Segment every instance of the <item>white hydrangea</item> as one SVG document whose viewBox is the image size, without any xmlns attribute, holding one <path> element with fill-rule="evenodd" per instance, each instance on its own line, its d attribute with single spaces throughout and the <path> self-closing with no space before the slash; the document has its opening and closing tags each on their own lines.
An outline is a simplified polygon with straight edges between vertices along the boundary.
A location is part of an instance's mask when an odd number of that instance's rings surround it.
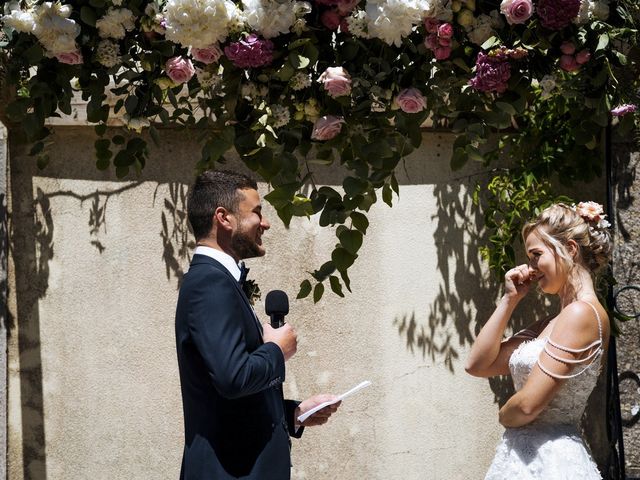
<svg viewBox="0 0 640 480">
<path fill-rule="evenodd" d="M 477 45 L 481 45 L 494 34 L 493 26 L 494 22 L 491 16 L 485 14 L 481 14 L 477 17 L 475 17 L 474 21 L 467 34 L 468 37 L 471 42 Z"/>
<path fill-rule="evenodd" d="M 41 43 L 46 48 L 48 56 L 54 56 L 59 54 L 72 52 L 77 50 L 76 38 L 80 33 L 80 26 L 73 20 L 69 18 L 72 10 L 70 5 L 62 5 L 58 3 L 45 2 L 35 7 L 34 12 L 34 25 L 33 32 Z"/>
<path fill-rule="evenodd" d="M 349 28 L 349 32 L 353 35 L 357 37 L 364 38 L 369 38 L 368 32 L 367 21 L 367 15 L 365 11 L 355 9 L 347 19 L 347 23 Z"/>
<path fill-rule="evenodd" d="M 306 73 L 302 72 L 298 72 L 293 75 L 289 81 L 289 84 L 292 90 L 299 91 L 309 87 L 312 83 L 310 76 Z"/>
<path fill-rule="evenodd" d="M 165 6 L 164 11 L 166 26 L 166 39 L 178 43 L 186 47 L 191 46 L 198 48 L 204 48 L 208 46 L 225 40 L 232 25 L 238 28 L 238 24 L 243 25 L 239 18 L 241 13 L 231 1 L 227 0 L 169 0 Z"/>
<path fill-rule="evenodd" d="M 245 20 L 248 25 L 254 30 L 264 37 L 269 39 L 288 32 L 296 20 L 296 17 L 293 0 L 243 0 Z"/>
<path fill-rule="evenodd" d="M 116 42 L 107 39 L 100 41 L 97 47 L 95 55 L 95 60 L 104 66 L 109 68 L 119 64 L 120 63 L 119 48 Z"/>
<path fill-rule="evenodd" d="M 95 23 L 101 38 L 106 38 L 121 39 L 125 37 L 127 31 L 133 30 L 135 26 L 135 18 L 131 10 L 123 8 L 109 8 L 104 16 Z"/>
<path fill-rule="evenodd" d="M 143 128 L 146 128 L 150 126 L 150 122 L 149 119 L 142 117 L 136 117 L 132 118 L 127 114 L 123 114 L 123 120 L 127 128 L 130 130 L 136 131 L 137 133 L 141 133 Z"/>
<path fill-rule="evenodd" d="M 423 13 L 428 6 L 428 2 L 424 0 L 368 0 L 366 6 L 366 12 L 368 19 L 368 32 L 371 37 L 378 38 L 390 45 L 401 46 L 402 38 L 410 34 L 415 26 L 422 21 Z"/>
<path fill-rule="evenodd" d="M 271 124 L 273 128 L 280 128 L 285 126 L 289 123 L 291 115 L 289 110 L 287 107 L 280 105 L 271 105 L 269 108 L 271 112 Z"/>
</svg>

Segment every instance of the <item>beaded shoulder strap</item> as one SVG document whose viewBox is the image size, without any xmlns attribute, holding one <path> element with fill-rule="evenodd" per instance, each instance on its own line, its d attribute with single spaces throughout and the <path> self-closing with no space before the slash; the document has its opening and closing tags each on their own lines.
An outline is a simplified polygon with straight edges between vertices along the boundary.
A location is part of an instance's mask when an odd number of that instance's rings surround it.
<svg viewBox="0 0 640 480">
<path fill-rule="evenodd" d="M 594 310 L 598 322 L 599 332 L 599 339 L 593 342 L 585 347 L 577 349 L 566 347 L 555 342 L 549 337 L 545 343 L 544 348 L 544 352 L 552 358 L 560 362 L 568 364 L 582 364 L 588 361 L 589 362 L 583 369 L 576 373 L 568 375 L 561 375 L 552 372 L 542 364 L 539 356 L 537 363 L 541 370 L 550 376 L 559 379 L 567 379 L 576 377 L 585 372 L 593 363 L 598 356 L 602 354 L 603 350 L 602 343 L 602 325 L 600 316 L 595 306 L 588 302 L 583 302 L 588 304 Z M 574 354 L 578 354 L 587 352 L 592 349 L 594 350 L 584 358 L 580 359 L 569 359 L 561 357 L 556 354 L 549 349 L 549 345 L 561 351 Z"/>
</svg>

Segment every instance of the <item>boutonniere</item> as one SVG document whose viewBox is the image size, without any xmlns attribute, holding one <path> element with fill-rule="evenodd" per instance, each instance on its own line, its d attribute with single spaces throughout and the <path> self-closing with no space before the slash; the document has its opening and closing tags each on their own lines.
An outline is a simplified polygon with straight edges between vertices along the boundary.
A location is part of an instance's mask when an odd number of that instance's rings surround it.
<svg viewBox="0 0 640 480">
<path fill-rule="evenodd" d="M 253 279 L 249 279 L 244 281 L 242 285 L 242 289 L 249 302 L 253 306 L 255 303 L 255 301 L 260 299 L 261 297 L 259 286 Z"/>
</svg>

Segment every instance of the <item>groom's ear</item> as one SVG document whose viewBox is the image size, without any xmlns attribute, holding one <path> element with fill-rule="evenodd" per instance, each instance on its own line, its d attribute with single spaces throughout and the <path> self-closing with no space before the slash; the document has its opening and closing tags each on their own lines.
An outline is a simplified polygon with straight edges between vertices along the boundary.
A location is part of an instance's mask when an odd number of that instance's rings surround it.
<svg viewBox="0 0 640 480">
<path fill-rule="evenodd" d="M 226 208 L 222 207 L 217 207 L 214 213 L 213 218 L 213 224 L 216 229 L 220 230 L 229 231 L 229 232 L 233 229 L 230 218 L 230 212 Z"/>
</svg>

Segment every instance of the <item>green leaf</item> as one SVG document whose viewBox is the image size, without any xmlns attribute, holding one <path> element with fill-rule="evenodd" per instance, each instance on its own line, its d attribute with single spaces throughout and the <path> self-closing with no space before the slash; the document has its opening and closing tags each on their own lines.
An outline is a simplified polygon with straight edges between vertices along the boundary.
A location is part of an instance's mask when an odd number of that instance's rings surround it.
<svg viewBox="0 0 640 480">
<path fill-rule="evenodd" d="M 367 229 L 369 225 L 369 221 L 365 215 L 359 212 L 353 211 L 350 215 L 352 222 L 353 226 L 359 230 L 362 234 L 366 234 Z"/>
<path fill-rule="evenodd" d="M 82 22 L 90 26 L 95 27 L 96 25 L 97 18 L 95 10 L 93 8 L 86 6 L 81 7 L 80 16 Z"/>
<path fill-rule="evenodd" d="M 311 284 L 309 280 L 304 280 L 300 285 L 300 289 L 297 295 L 296 299 L 302 299 L 307 297 L 311 292 L 312 288 Z"/>
<path fill-rule="evenodd" d="M 126 98 L 125 103 L 125 111 L 132 117 L 134 116 L 136 109 L 138 105 L 138 100 L 137 96 L 133 95 L 130 95 Z"/>
<path fill-rule="evenodd" d="M 351 254 L 356 255 L 358 251 L 362 245 L 363 241 L 363 234 L 357 230 L 346 230 L 341 232 L 338 236 L 341 245 Z"/>
<path fill-rule="evenodd" d="M 106 133 L 107 129 L 107 125 L 104 123 L 100 123 L 102 124 L 95 125 L 94 130 L 97 135 L 102 136 Z"/>
<path fill-rule="evenodd" d="M 605 32 L 598 37 L 598 43 L 596 47 L 595 51 L 603 50 L 608 46 L 609 42 L 609 37 Z"/>
<path fill-rule="evenodd" d="M 317 303 L 322 297 L 323 296 L 325 287 L 322 283 L 318 283 L 315 287 L 313 293 L 313 297 L 314 303 Z"/>
<path fill-rule="evenodd" d="M 342 285 L 339 278 L 335 275 L 331 275 L 329 278 L 331 288 L 334 293 L 341 297 L 344 297 L 344 294 L 342 290 Z"/>
<path fill-rule="evenodd" d="M 294 69 L 303 69 L 309 66 L 310 62 L 310 59 L 306 57 L 295 52 L 290 53 L 288 58 L 291 65 Z"/>
<path fill-rule="evenodd" d="M 94 142 L 94 146 L 96 150 L 96 151 L 107 150 L 109 149 L 111 143 L 111 139 L 99 139 Z"/>
<path fill-rule="evenodd" d="M 338 247 L 333 250 L 331 257 L 332 261 L 336 268 L 340 271 L 347 270 L 354 262 L 357 256 L 352 254 L 344 248 Z"/>
</svg>

